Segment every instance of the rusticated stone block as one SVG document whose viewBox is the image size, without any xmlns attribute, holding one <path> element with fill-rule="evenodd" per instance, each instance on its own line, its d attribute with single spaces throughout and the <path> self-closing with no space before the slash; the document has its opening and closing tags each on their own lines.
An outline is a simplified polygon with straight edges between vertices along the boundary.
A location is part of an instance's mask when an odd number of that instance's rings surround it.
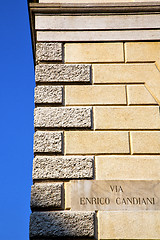
<svg viewBox="0 0 160 240">
<path fill-rule="evenodd" d="M 36 184 L 32 186 L 31 191 L 31 209 L 42 208 L 48 208 L 46 207 L 53 208 L 61 208 L 62 206 L 62 189 L 63 183 L 42 183 L 40 184 Z"/>
<path fill-rule="evenodd" d="M 34 152 L 50 152 L 61 153 L 62 151 L 62 132 L 54 132 L 40 131 L 36 131 L 34 135 Z"/>
<path fill-rule="evenodd" d="M 32 175 L 33 179 L 67 179 L 88 178 L 93 178 L 93 171 L 94 173 L 93 167 L 94 163 L 93 165 L 94 158 L 91 156 L 41 156 L 36 156 L 33 161 L 33 173 Z"/>
<path fill-rule="evenodd" d="M 62 100 L 63 96 L 62 98 L 63 87 L 59 86 L 51 86 L 47 85 L 49 86 L 37 86 L 35 89 L 35 103 L 48 103 L 46 104 L 50 103 L 57 104 L 62 104 Z"/>
<path fill-rule="evenodd" d="M 40 64 L 36 66 L 35 71 L 35 78 L 36 82 L 79 82 L 90 82 L 90 65 L 78 64 Z"/>
<path fill-rule="evenodd" d="M 62 44 L 60 43 L 37 43 L 36 46 L 36 60 L 39 61 L 62 61 Z"/>
<path fill-rule="evenodd" d="M 95 224 L 94 212 L 78 212 L 64 211 L 62 212 L 35 212 L 31 214 L 30 221 L 30 238 L 33 239 L 41 238 L 68 237 L 94 237 L 94 222 Z"/>
<path fill-rule="evenodd" d="M 34 122 L 34 126 L 37 127 L 51 127 L 55 128 L 60 127 L 68 128 L 72 127 L 89 128 L 91 127 L 91 108 L 83 107 L 56 107 L 58 108 L 52 107 L 37 107 L 36 109 L 35 107 Z"/>
</svg>

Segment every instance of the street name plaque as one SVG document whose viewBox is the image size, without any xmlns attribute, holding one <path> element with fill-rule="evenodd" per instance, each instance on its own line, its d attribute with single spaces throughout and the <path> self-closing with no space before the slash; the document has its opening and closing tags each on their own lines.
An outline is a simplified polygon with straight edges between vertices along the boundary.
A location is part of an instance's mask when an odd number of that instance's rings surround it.
<svg viewBox="0 0 160 240">
<path fill-rule="evenodd" d="M 94 211 L 98 210 L 103 211 L 116 211 L 129 210 L 127 211 L 134 210 L 138 211 L 141 210 L 160 210 L 160 181 L 156 181 L 130 180 L 111 180 L 113 181 L 105 180 L 80 180 L 76 181 L 71 181 L 71 210 L 88 211 Z"/>
</svg>

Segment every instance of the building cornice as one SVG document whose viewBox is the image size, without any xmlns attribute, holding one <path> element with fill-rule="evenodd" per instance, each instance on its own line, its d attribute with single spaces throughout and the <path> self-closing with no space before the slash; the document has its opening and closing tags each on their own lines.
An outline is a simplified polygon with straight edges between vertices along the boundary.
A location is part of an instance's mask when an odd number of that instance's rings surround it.
<svg viewBox="0 0 160 240">
<path fill-rule="evenodd" d="M 30 23 L 32 39 L 33 53 L 35 54 L 36 39 L 35 24 L 35 15 L 38 14 L 43 14 L 68 15 L 101 15 L 105 14 L 110 15 L 115 14 L 126 15 L 135 14 L 133 15 L 139 14 L 143 15 L 148 14 L 153 14 L 160 13 L 160 2 L 156 1 L 157 2 L 146 2 L 114 3 L 60 3 L 37 3 L 28 1 L 29 14 L 30 18 Z"/>
<path fill-rule="evenodd" d="M 77 3 L 49 3 L 29 3 L 29 8 L 31 12 L 36 13 L 70 13 L 74 14 L 81 13 L 132 13 L 140 13 L 138 12 L 144 13 L 149 12 L 153 13 L 160 12 L 160 2 L 137 2 L 135 3 L 85 3 L 81 3 L 83 4 Z"/>
</svg>

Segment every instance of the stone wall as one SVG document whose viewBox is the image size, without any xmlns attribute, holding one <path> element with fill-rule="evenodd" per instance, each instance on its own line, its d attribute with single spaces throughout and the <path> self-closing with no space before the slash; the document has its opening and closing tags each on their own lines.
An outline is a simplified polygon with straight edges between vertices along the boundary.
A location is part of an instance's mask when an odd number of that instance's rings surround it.
<svg viewBox="0 0 160 240">
<path fill-rule="evenodd" d="M 55 25 L 59 28 L 64 28 L 59 21 L 63 17 L 47 16 L 37 16 L 35 28 L 37 29 L 37 38 L 35 60 L 35 82 L 36 80 L 34 123 L 35 128 L 34 143 L 33 178 L 33 184 L 31 192 L 31 207 L 32 211 L 30 223 L 30 238 L 34 240 L 58 238 L 67 239 L 91 238 L 106 239 L 160 239 L 160 228 L 159 223 L 160 211 L 78 211 L 71 211 L 71 180 L 160 180 L 160 117 L 159 113 L 160 93 L 160 41 L 125 41 L 119 37 L 118 41 L 89 41 L 88 34 L 84 43 L 78 40 L 78 36 L 63 38 L 59 34 L 59 40 L 55 40 Z M 77 22 L 68 19 L 63 22 L 64 26 L 70 20 L 71 26 Z M 102 19 L 95 18 L 98 22 L 103 23 Z M 38 30 L 46 28 L 44 32 Z M 81 31 L 77 32 L 81 38 Z M 87 24 L 84 17 L 84 26 Z M 93 20 L 92 24 L 97 24 Z"/>
</svg>

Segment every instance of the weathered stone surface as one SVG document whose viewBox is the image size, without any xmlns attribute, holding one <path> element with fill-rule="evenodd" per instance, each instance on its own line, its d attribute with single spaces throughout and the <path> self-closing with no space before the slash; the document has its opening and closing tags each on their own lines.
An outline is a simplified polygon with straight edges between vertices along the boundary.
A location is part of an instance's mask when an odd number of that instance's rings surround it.
<svg viewBox="0 0 160 240">
<path fill-rule="evenodd" d="M 160 129 L 160 124 L 159 107 L 157 106 L 133 106 L 127 107 L 129 106 L 123 107 L 118 107 L 120 106 L 116 107 L 94 107 L 94 128 L 97 129 Z"/>
<path fill-rule="evenodd" d="M 117 212 L 99 211 L 98 216 L 98 225 L 99 238 L 100 240 L 105 239 L 160 239 L 160 211 L 125 211 Z"/>
<path fill-rule="evenodd" d="M 126 95 L 125 86 L 123 85 L 102 85 L 104 86 L 98 85 L 88 85 L 82 86 L 77 85 L 73 86 L 66 86 L 65 89 L 65 104 L 68 105 L 126 105 Z"/>
<path fill-rule="evenodd" d="M 127 42 L 129 43 L 125 43 L 126 61 L 127 62 L 137 62 L 156 61 L 159 67 L 160 61 L 160 42 Z"/>
<path fill-rule="evenodd" d="M 64 211 L 62 212 L 35 212 L 31 214 L 30 223 L 30 237 L 31 239 L 38 238 L 45 238 L 62 237 L 94 237 L 94 225 L 95 221 L 94 216 L 94 212 L 78 212 Z"/>
<path fill-rule="evenodd" d="M 155 63 L 141 63 L 133 64 L 129 63 L 131 64 L 94 64 L 92 68 L 93 68 L 93 82 L 97 84 L 97 83 L 101 84 L 108 83 L 145 83 L 147 88 L 152 94 L 152 95 L 156 101 L 160 104 L 160 73 Z"/>
<path fill-rule="evenodd" d="M 37 127 L 50 127 L 55 128 L 59 127 L 66 128 L 78 127 L 83 128 L 91 128 L 91 108 L 83 107 L 37 107 L 36 109 L 35 107 L 34 122 L 34 126 Z"/>
<path fill-rule="evenodd" d="M 34 135 L 34 152 L 50 152 L 61 153 L 62 151 L 62 132 L 54 132 L 40 131 L 36 131 Z"/>
<path fill-rule="evenodd" d="M 129 153 L 129 143 L 128 132 L 104 131 L 66 131 L 65 134 L 65 153 L 68 154 L 107 154 L 112 153 Z"/>
<path fill-rule="evenodd" d="M 160 178 L 160 156 L 117 156 L 111 155 L 113 156 L 97 156 L 95 157 L 96 179 L 99 180 L 152 180 L 159 180 Z"/>
<path fill-rule="evenodd" d="M 71 186 L 71 210 L 74 211 L 129 211 L 136 210 L 134 211 L 155 210 L 160 210 L 160 180 L 155 181 L 151 181 L 135 180 L 132 181 L 128 180 L 122 181 L 124 180 L 110 180 L 112 181 L 106 180 L 75 180 L 70 182 Z"/>
<path fill-rule="evenodd" d="M 31 209 L 42 208 L 48 208 L 46 207 L 55 208 L 61 208 L 62 206 L 62 189 L 63 183 L 42 183 L 40 184 L 36 184 L 32 186 L 31 191 Z"/>
<path fill-rule="evenodd" d="M 67 179 L 88 178 L 93 178 L 93 174 L 94 170 L 93 171 L 94 162 L 93 164 L 94 158 L 91 156 L 58 156 L 54 157 L 50 156 L 38 156 L 34 158 L 33 165 L 33 173 L 32 175 L 33 179 Z"/>
<path fill-rule="evenodd" d="M 93 65 L 93 82 L 96 83 L 144 83 L 149 81 L 152 79 L 159 79 L 160 75 L 156 68 L 154 63 L 138 63 L 134 64 L 97 64 Z"/>
<path fill-rule="evenodd" d="M 84 15 L 80 16 L 65 16 L 45 15 L 35 16 L 35 29 L 38 30 L 80 30 L 78 31 L 85 30 L 98 30 L 103 30 L 132 29 L 155 29 L 160 27 L 160 18 L 159 14 L 123 14 L 117 14 L 117 15 L 85 16 Z M 91 0 L 90 3 L 102 3 L 117 2 L 122 3 L 127 2 L 131 2 L 135 1 L 135 0 L 98 0 Z M 67 3 L 84 3 L 82 0 L 78 1 L 74 0 L 67 0 L 66 4 Z M 53 0 L 45 2 L 54 2 L 62 3 L 62 1 L 57 1 Z M 142 0 L 136 0 L 137 2 L 142 2 Z M 119 53 L 117 50 L 117 54 L 119 57 Z M 85 1 L 86 4 L 88 2 L 90 1 Z M 151 0 L 145 0 L 147 2 Z M 104 44 L 110 44 L 109 42 Z M 100 43 L 96 43 L 97 45 Z M 102 54 L 103 55 L 103 51 Z"/>
<path fill-rule="evenodd" d="M 65 44 L 65 62 L 68 63 L 83 63 L 102 62 L 123 62 L 124 60 L 123 43 L 67 43 L 69 44 Z M 89 19 L 94 23 L 93 18 L 92 20 L 93 16 Z M 73 19 L 72 22 L 74 22 Z"/>
<path fill-rule="evenodd" d="M 36 82 L 79 82 L 90 82 L 90 65 L 74 64 L 40 64 L 36 66 L 35 71 L 35 78 Z"/>
<path fill-rule="evenodd" d="M 140 132 L 131 132 L 131 150 L 132 154 L 160 154 L 160 131 L 144 131 Z"/>
<path fill-rule="evenodd" d="M 62 44 L 60 43 L 37 43 L 36 46 L 36 60 L 39 61 L 62 61 Z"/>
<path fill-rule="evenodd" d="M 156 105 L 157 103 L 151 94 L 144 85 L 128 85 L 127 88 L 128 104 L 131 105 Z"/>
<path fill-rule="evenodd" d="M 65 209 L 70 209 L 71 207 L 71 180 L 70 182 L 66 182 L 65 185 Z"/>
<path fill-rule="evenodd" d="M 51 104 L 49 103 L 54 104 L 62 104 L 62 102 L 63 96 L 62 98 L 63 92 L 63 87 L 61 86 L 51 86 L 47 85 L 49 86 L 37 86 L 35 89 L 35 103 L 44 103 Z"/>
<path fill-rule="evenodd" d="M 142 31 L 136 30 L 131 30 L 133 31 L 128 30 L 122 31 L 123 30 L 105 31 L 93 31 L 95 30 L 87 31 L 62 31 L 37 31 L 37 41 L 48 42 L 52 41 L 65 42 L 79 42 L 81 41 L 86 42 L 90 42 L 90 41 L 94 42 L 103 41 L 103 42 L 110 41 L 140 41 L 144 40 L 144 41 L 148 40 L 148 41 L 153 39 L 159 41 L 160 37 L 160 31 L 157 29 L 154 29 L 150 30 L 140 30 Z"/>
</svg>

